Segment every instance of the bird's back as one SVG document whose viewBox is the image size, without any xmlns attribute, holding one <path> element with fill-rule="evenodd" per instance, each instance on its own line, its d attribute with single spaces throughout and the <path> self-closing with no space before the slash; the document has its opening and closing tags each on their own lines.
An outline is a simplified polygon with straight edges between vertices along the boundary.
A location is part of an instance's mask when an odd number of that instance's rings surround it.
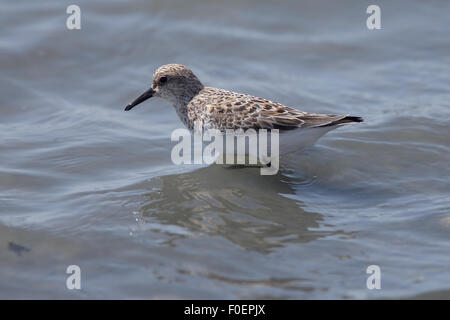
<svg viewBox="0 0 450 320">
<path fill-rule="evenodd" d="M 205 129 L 210 128 L 218 129 L 222 131 L 226 129 L 277 129 L 284 131 L 303 128 L 332 127 L 354 122 L 363 122 L 362 118 L 345 115 L 338 115 L 320 114 L 304 112 L 267 99 L 216 88 L 209 87 L 205 87 L 190 101 L 187 107 L 188 117 L 190 122 L 200 121 Z"/>
</svg>

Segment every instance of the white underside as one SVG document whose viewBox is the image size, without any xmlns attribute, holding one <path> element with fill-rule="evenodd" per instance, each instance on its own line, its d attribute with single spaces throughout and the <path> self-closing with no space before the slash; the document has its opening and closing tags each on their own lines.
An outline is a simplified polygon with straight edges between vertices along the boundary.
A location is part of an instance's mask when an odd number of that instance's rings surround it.
<svg viewBox="0 0 450 320">
<path fill-rule="evenodd" d="M 287 131 L 280 134 L 280 155 L 282 155 L 294 152 L 299 151 L 307 147 L 314 145 L 317 141 L 320 138 L 328 132 L 334 130 L 339 126 L 329 126 L 327 127 L 323 127 L 307 128 L 295 130 Z"/>
<path fill-rule="evenodd" d="M 336 129 L 339 125 L 335 126 L 322 127 L 308 128 L 301 128 L 294 130 L 284 131 L 279 134 L 279 149 L 278 153 L 280 157 L 287 154 L 300 151 L 305 148 L 314 145 L 316 141 L 328 132 Z M 267 157 L 261 157 L 261 152 L 259 149 L 259 142 L 257 149 L 249 147 L 249 140 L 251 139 L 245 138 L 245 148 L 244 152 L 239 152 L 236 147 L 233 151 L 233 149 L 228 149 L 222 153 L 218 153 L 216 159 L 222 156 L 223 163 L 228 164 L 233 164 L 225 159 L 232 159 L 234 156 L 247 159 L 243 161 L 250 164 L 249 159 L 253 159 L 252 163 L 258 162 L 259 163 L 269 163 Z M 272 155 L 272 146 L 270 141 L 270 137 L 268 137 L 268 146 L 267 153 L 262 153 Z M 204 143 L 205 145 L 209 143 Z M 240 163 L 242 163 L 242 159 Z"/>
</svg>

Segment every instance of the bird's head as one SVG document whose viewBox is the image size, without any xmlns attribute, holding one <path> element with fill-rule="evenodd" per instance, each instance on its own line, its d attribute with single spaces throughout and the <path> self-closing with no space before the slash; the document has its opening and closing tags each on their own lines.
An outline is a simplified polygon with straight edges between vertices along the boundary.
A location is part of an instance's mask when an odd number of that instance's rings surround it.
<svg viewBox="0 0 450 320">
<path fill-rule="evenodd" d="M 135 106 L 152 97 L 159 97 L 167 100 L 175 104 L 176 102 L 187 103 L 204 87 L 200 81 L 189 68 L 179 64 L 167 64 L 160 67 L 154 72 L 151 87 L 137 98 L 130 104 L 126 106 L 125 111 L 129 111 Z"/>
</svg>

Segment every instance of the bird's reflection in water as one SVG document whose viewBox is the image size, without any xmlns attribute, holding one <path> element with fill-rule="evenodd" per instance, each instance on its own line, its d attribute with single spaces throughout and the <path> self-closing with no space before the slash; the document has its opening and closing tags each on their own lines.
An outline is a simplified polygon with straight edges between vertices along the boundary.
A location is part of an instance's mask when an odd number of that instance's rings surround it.
<svg viewBox="0 0 450 320">
<path fill-rule="evenodd" d="M 161 177 L 151 183 L 159 186 L 157 190 L 145 195 L 145 201 L 140 210 L 143 220 L 148 223 L 173 226 L 172 230 L 180 230 L 180 227 L 188 232 L 168 232 L 171 236 L 171 244 L 177 239 L 199 233 L 222 237 L 245 249 L 261 252 L 270 252 L 275 248 L 294 242 L 308 242 L 321 237 L 342 232 L 336 231 L 321 231 L 320 227 L 324 220 L 321 214 L 307 211 L 303 203 L 295 199 L 295 186 L 306 182 L 299 179 L 290 177 L 281 171 L 275 176 L 261 176 L 258 169 L 245 168 L 241 169 L 226 169 L 220 166 L 214 165 L 191 172 Z"/>
</svg>

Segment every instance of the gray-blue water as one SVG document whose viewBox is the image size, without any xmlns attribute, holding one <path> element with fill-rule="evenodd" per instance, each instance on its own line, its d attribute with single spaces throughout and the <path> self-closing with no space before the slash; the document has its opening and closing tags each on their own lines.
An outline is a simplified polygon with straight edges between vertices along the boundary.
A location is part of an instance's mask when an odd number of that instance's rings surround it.
<svg viewBox="0 0 450 320">
<path fill-rule="evenodd" d="M 81 9 L 81 30 L 66 29 L 66 8 L 72 1 L 1 1 L 0 19 L 0 298 L 287 298 L 291 299 L 449 297 L 450 287 L 450 14 L 449 1 L 253 1 L 77 1 Z M 292 156 L 276 176 L 261 176 L 257 169 L 228 170 L 218 166 L 196 168 L 175 166 L 170 159 L 170 132 L 182 126 L 172 106 L 162 100 L 153 99 L 125 114 L 123 107 L 150 85 L 152 72 L 164 63 L 179 63 L 189 66 L 205 84 L 260 96 L 311 112 L 363 115 L 366 122 L 332 131 L 314 147 Z M 75 264 L 81 267 L 81 290 L 66 289 L 66 267 Z M 382 30 L 367 30 L 368 4 L 380 5 Z M 367 266 L 378 265 L 381 270 L 381 290 L 367 290 Z"/>
</svg>

